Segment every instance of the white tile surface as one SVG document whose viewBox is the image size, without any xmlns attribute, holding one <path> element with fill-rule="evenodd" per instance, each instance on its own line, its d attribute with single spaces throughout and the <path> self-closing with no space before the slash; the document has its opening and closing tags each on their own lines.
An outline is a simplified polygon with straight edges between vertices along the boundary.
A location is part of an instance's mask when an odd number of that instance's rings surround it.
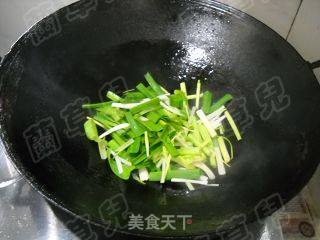
<svg viewBox="0 0 320 240">
<path fill-rule="evenodd" d="M 64 6 L 65 6 L 70 4 L 78 0 L 0 0 L 0 56 L 2 56 L 8 52 L 10 48 L 21 35 L 35 23 L 42 18 L 59 9 Z M 37 16 L 30 15 L 30 11 L 33 9 L 37 9 Z"/>
<path fill-rule="evenodd" d="M 312 62 L 320 59 L 320 0 L 303 0 L 301 7 L 294 24 L 291 32 L 289 36 L 288 40 L 300 53 L 305 59 Z"/>
<path fill-rule="evenodd" d="M 0 0 L 0 55 L 4 55 L 19 36 L 25 32 L 30 26 L 30 21 L 25 22 L 24 18 L 30 9 L 36 7 L 45 2 L 53 3 L 53 9 L 42 9 L 39 12 L 40 16 L 45 16 L 52 12 L 77 0 Z M 244 11 L 257 18 L 271 27 L 284 37 L 286 37 L 299 4 L 300 0 L 220 0 L 220 1 Z"/>
<path fill-rule="evenodd" d="M 272 28 L 282 36 L 286 38 L 300 3 L 300 0 L 217 0 L 219 1 L 236 8 L 241 10 L 251 15 L 264 23 Z"/>
<path fill-rule="evenodd" d="M 0 0 L 0 56 L 7 52 L 10 47 L 20 35 L 28 29 L 32 23 L 36 22 L 37 18 L 33 21 L 25 21 L 24 19 L 29 10 L 46 2 L 52 3 L 52 9 L 42 8 L 39 12 L 38 18 L 42 16 L 43 17 L 56 10 L 78 0 Z M 301 0 L 224 0 L 219 0 L 222 2 L 244 11 L 260 20 L 278 32 L 281 36 L 286 37 L 295 14 Z"/>
</svg>

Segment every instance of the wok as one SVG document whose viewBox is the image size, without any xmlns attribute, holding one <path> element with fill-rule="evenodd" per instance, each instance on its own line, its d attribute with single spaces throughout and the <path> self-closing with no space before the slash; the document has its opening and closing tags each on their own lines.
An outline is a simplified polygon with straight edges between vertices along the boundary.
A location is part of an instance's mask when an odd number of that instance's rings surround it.
<svg viewBox="0 0 320 240">
<path fill-rule="evenodd" d="M 221 233 L 235 225 L 230 220 L 234 216 L 245 215 L 248 222 L 267 216 L 279 208 L 299 192 L 312 176 L 319 162 L 320 87 L 306 61 L 279 35 L 257 20 L 241 12 L 214 1 L 125 0 L 119 1 L 99 1 L 80 1 L 62 9 L 39 22 L 20 38 L 2 62 L 0 71 L 1 137 L 5 152 L 22 175 L 42 194 L 51 202 L 75 216 L 87 216 L 92 224 L 139 236 L 143 235 L 168 237 L 200 235 L 217 231 Z M 181 81 L 186 81 L 190 92 L 195 90 L 196 79 L 204 80 L 204 88 L 212 90 L 217 98 L 229 92 L 237 98 L 230 107 L 244 135 L 244 139 L 235 145 L 235 158 L 226 175 L 217 179 L 220 188 L 200 188 L 193 192 L 188 192 L 180 186 L 149 184 L 142 186 L 133 181 L 123 181 L 114 176 L 107 165 L 99 159 L 95 144 L 88 142 L 82 134 L 82 113 L 78 111 L 82 102 L 99 102 L 109 88 L 119 93 L 132 88 L 142 80 L 143 75 L 147 71 L 151 72 L 158 81 L 169 90 L 176 89 Z M 178 226 L 176 230 L 130 230 L 126 227 L 129 213 L 146 216 L 153 214 L 159 217 L 163 215 L 192 215 L 192 224 L 188 224 L 185 230 Z M 276 195 L 279 202 L 262 216 L 256 212 Z M 112 212 L 107 203 L 118 196 L 125 211 Z"/>
</svg>

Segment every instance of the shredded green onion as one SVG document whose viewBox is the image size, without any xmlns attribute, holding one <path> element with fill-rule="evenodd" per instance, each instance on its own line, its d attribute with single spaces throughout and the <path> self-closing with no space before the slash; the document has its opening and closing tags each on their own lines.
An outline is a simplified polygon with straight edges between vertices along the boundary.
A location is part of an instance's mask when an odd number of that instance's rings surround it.
<svg viewBox="0 0 320 240">
<path fill-rule="evenodd" d="M 198 109 L 200 104 L 200 100 L 201 88 L 201 82 L 200 79 L 197 83 L 196 97 L 196 101 L 195 105 L 196 109 Z"/>
<path fill-rule="evenodd" d="M 146 131 L 144 132 L 145 140 L 146 152 L 146 156 L 149 157 L 150 155 L 149 140 L 148 136 L 148 132 Z"/>
<path fill-rule="evenodd" d="M 88 139 L 91 140 L 96 141 L 98 138 L 98 132 L 95 122 L 94 123 L 93 119 L 88 119 L 84 125 L 85 132 Z"/>
<path fill-rule="evenodd" d="M 121 97 L 114 93 L 110 91 L 108 91 L 107 96 L 110 100 L 117 102 L 123 101 L 123 99 Z"/>
<path fill-rule="evenodd" d="M 208 91 L 202 92 L 202 85 L 200 79 L 196 84 L 196 94 L 188 95 L 186 82 L 180 83 L 180 88 L 170 92 L 160 85 L 150 73 L 145 73 L 146 84 L 140 83 L 135 88 L 118 95 L 111 91 L 107 91 L 106 102 L 82 105 L 82 109 L 88 109 L 93 112 L 93 116 L 88 116 L 84 126 L 85 135 L 90 140 L 97 143 L 101 160 L 108 160 L 111 171 L 121 179 L 127 180 L 131 177 L 139 183 L 144 184 L 148 181 L 164 183 L 168 181 L 185 184 L 191 191 L 195 190 L 192 184 L 199 184 L 209 186 L 219 186 L 214 182 L 220 178 L 215 175 L 226 175 L 225 165 L 229 167 L 234 156 L 234 151 L 231 141 L 225 137 L 226 127 L 223 122 L 228 122 L 238 140 L 243 139 L 231 115 L 225 105 L 233 99 L 229 93 L 216 101 L 212 92 Z"/>
<path fill-rule="evenodd" d="M 238 141 L 242 139 L 241 134 L 236 125 L 232 117 L 228 111 L 227 111 L 224 113 L 230 125 L 233 130 Z"/>
<path fill-rule="evenodd" d="M 203 110 L 205 114 L 209 114 L 211 109 L 212 100 L 213 96 L 211 92 L 207 91 L 203 94 L 202 103 L 202 110 Z"/>
</svg>

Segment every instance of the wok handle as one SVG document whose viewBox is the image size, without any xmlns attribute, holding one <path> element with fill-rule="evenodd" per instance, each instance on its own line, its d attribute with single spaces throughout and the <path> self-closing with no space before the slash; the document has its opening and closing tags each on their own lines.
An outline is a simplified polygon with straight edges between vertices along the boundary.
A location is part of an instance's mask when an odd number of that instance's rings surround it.
<svg viewBox="0 0 320 240">
<path fill-rule="evenodd" d="M 309 62 L 309 65 L 311 69 L 313 69 L 320 68 L 320 60 L 319 60 L 317 61 L 316 61 L 312 63 Z"/>
</svg>

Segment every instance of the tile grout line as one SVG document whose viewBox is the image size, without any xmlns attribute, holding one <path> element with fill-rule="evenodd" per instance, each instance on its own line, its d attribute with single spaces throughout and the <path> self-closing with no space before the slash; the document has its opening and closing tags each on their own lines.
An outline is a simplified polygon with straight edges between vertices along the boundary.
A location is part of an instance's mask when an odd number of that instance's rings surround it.
<svg viewBox="0 0 320 240">
<path fill-rule="evenodd" d="M 294 24 L 296 20 L 298 14 L 302 5 L 303 1 L 304 0 L 300 0 L 300 2 L 298 8 L 296 12 L 293 20 L 290 26 L 288 33 L 286 37 L 286 39 L 287 41 L 292 30 Z"/>
</svg>

